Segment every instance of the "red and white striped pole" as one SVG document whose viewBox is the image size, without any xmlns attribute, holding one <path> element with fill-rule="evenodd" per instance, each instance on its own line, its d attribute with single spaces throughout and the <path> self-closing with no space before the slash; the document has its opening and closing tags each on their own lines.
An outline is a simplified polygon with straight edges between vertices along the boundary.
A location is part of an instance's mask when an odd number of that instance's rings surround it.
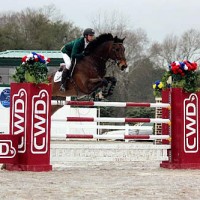
<svg viewBox="0 0 200 200">
<path fill-rule="evenodd" d="M 93 134 L 95 135 L 89 134 L 67 134 L 66 137 L 68 139 L 106 139 L 104 140 L 109 139 L 118 139 L 122 140 L 129 139 L 148 140 L 153 140 L 160 139 L 165 140 L 163 139 L 167 140 L 170 140 L 170 136 L 168 135 L 118 135 L 120 134 L 112 135 L 104 135 L 106 134 L 101 135 Z"/>
<path fill-rule="evenodd" d="M 86 117 L 66 117 L 66 119 L 60 119 L 58 118 L 53 120 L 56 121 L 60 121 L 77 122 L 112 122 L 127 123 L 136 122 L 153 123 L 165 123 L 170 124 L 170 120 L 169 119 L 155 118 L 110 118 L 104 117 L 100 118 Z"/>
<path fill-rule="evenodd" d="M 51 101 L 52 105 L 63 105 L 80 106 L 88 106 L 105 107 L 151 107 L 170 108 L 170 104 L 168 103 L 146 103 L 140 102 L 142 103 L 132 102 L 107 102 L 95 101 L 97 102 L 91 101 L 58 101 L 55 100 Z"/>
</svg>

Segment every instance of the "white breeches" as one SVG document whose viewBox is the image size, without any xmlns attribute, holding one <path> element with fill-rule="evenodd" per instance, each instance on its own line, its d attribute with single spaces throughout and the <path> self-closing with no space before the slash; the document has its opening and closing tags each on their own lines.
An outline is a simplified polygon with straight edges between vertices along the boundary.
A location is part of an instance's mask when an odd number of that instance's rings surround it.
<svg viewBox="0 0 200 200">
<path fill-rule="evenodd" d="M 62 53 L 63 59 L 65 63 L 66 68 L 69 69 L 70 69 L 71 64 L 71 60 L 69 56 L 66 54 Z"/>
</svg>

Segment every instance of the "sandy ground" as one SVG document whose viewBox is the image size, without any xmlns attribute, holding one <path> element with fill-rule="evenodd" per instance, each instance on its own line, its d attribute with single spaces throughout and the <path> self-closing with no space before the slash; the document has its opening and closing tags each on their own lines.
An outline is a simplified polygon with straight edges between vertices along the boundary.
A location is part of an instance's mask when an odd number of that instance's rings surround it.
<svg viewBox="0 0 200 200">
<path fill-rule="evenodd" d="M 99 166 L 86 166 L 88 167 L 81 166 L 73 167 L 54 166 L 54 170 L 50 172 L 21 172 L 0 170 L 0 174 L 1 180 L 0 179 L 1 186 L 0 199 L 3 200 L 47 200 L 65 200 L 63 199 L 72 200 L 93 200 L 100 199 L 105 200 L 110 199 L 125 200 L 134 199 L 139 200 L 164 199 L 168 200 L 173 199 L 179 200 L 200 199 L 200 170 L 172 170 L 160 168 L 158 164 L 142 163 L 124 163 L 118 166 L 111 162 L 110 164 Z"/>
</svg>

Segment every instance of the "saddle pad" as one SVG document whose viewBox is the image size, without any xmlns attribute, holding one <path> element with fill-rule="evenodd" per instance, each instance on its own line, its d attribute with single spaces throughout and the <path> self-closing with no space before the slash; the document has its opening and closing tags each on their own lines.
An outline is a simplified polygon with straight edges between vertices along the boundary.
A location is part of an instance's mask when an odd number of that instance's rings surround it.
<svg viewBox="0 0 200 200">
<path fill-rule="evenodd" d="M 54 82 L 60 82 L 62 77 L 62 70 L 61 72 L 57 71 L 54 76 Z"/>
</svg>

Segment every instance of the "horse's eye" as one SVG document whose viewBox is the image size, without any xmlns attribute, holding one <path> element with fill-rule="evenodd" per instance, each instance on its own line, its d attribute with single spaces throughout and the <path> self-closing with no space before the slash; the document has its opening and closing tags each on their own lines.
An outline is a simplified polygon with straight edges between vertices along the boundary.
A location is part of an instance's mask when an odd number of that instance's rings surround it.
<svg viewBox="0 0 200 200">
<path fill-rule="evenodd" d="M 116 49 L 114 50 L 118 52 L 121 50 L 118 48 Z"/>
</svg>

